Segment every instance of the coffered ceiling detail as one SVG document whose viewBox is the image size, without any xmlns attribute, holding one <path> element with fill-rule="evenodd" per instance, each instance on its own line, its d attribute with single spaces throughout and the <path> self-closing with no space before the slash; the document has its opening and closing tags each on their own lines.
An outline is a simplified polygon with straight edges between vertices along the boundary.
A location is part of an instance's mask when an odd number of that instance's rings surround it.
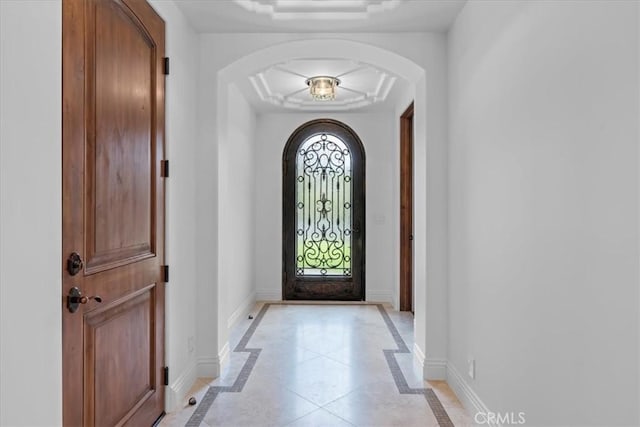
<svg viewBox="0 0 640 427">
<path fill-rule="evenodd" d="M 261 14 L 265 14 L 276 20 L 311 19 L 321 20 L 326 19 L 366 19 L 372 14 L 394 9 L 404 0 L 233 0 L 239 5 L 249 11 Z"/>
<path fill-rule="evenodd" d="M 428 31 L 446 31 L 464 5 L 466 0 L 229 0 L 176 0 L 176 4 L 198 32 L 213 33 L 251 33 L 274 32 L 318 33 L 335 32 L 405 32 Z"/>
<path fill-rule="evenodd" d="M 248 77 L 252 87 L 261 101 L 277 106 L 300 111 L 349 110 L 384 102 L 396 82 L 396 77 L 388 72 L 369 64 L 343 59 L 321 59 L 315 58 L 293 60 L 272 65 Z M 337 89 L 336 99 L 331 101 L 316 101 L 311 98 L 305 79 L 318 75 L 326 75 L 340 78 L 340 84 Z"/>
</svg>

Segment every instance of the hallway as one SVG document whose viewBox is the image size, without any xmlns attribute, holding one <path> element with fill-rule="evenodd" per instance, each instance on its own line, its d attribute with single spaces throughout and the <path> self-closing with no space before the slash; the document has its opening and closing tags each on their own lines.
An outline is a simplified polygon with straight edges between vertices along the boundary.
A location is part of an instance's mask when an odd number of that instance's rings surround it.
<svg viewBox="0 0 640 427">
<path fill-rule="evenodd" d="M 443 381 L 423 382 L 413 369 L 413 318 L 408 312 L 399 312 L 381 304 L 357 304 L 321 305 L 267 303 L 256 305 L 252 313 L 253 320 L 241 320 L 232 331 L 230 362 L 217 380 L 200 379 L 188 395 L 197 397 L 197 405 L 167 415 L 160 426 L 262 426 L 266 425 L 289 426 L 464 426 L 472 424 L 456 397 Z"/>
<path fill-rule="evenodd" d="M 0 427 L 87 425 L 125 424 L 152 395 L 162 426 L 415 425 L 497 425 L 640 427 L 640 0 L 0 0 Z M 364 208 L 361 224 L 350 223 L 348 233 L 363 233 L 363 304 L 290 305 L 283 288 L 293 270 L 293 244 L 283 241 L 287 218 L 313 206 L 328 214 L 326 191 L 306 203 L 283 191 L 284 178 L 293 176 L 284 157 L 286 142 L 301 125 L 318 120 L 339 121 L 357 133 L 364 149 Z M 403 300 L 400 287 L 403 239 L 412 243 L 413 317 L 396 311 Z M 131 8 L 145 3 L 163 20 L 164 35 L 154 44 Z M 403 175 L 412 178 L 411 227 L 401 228 Z M 400 146 L 404 129 L 412 138 L 412 174 L 404 173 Z M 145 295 L 129 300 L 137 270 L 144 262 L 151 277 L 140 282 Z M 106 219 L 126 223 L 135 216 L 142 226 L 107 226 Z M 65 319 L 96 326 L 69 332 Z M 400 118 L 414 105 L 411 133 Z M 75 160 L 102 172 L 81 174 Z M 78 82 L 74 102 L 64 78 Z M 66 138 L 74 111 L 77 135 Z M 83 18 L 93 30 L 73 31 Z M 70 46 L 66 34 L 88 39 Z M 108 386 L 92 386 L 100 372 Z M 78 240 L 68 245 L 67 230 L 73 230 Z M 104 273 L 115 278 L 89 285 Z M 344 210 L 337 229 L 346 231 Z M 69 168 L 70 144 L 77 155 Z M 123 138 L 130 123 L 140 126 Z M 71 62 L 70 52 L 87 56 Z M 351 210 L 352 201 L 334 206 Z"/>
</svg>

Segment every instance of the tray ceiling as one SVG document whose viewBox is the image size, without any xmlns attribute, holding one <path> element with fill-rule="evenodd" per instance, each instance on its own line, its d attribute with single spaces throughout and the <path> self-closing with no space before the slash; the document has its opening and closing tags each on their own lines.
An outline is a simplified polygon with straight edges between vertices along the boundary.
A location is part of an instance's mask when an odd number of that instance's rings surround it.
<svg viewBox="0 0 640 427">
<path fill-rule="evenodd" d="M 366 19 L 375 13 L 391 10 L 399 5 L 404 0 L 289 0 L 285 1 L 279 0 L 232 0 L 236 3 L 249 11 L 267 15 L 274 19 L 290 20 L 293 19 Z"/>
<path fill-rule="evenodd" d="M 288 109 L 294 109 L 299 111 L 350 110 L 385 102 L 397 79 L 391 74 L 372 65 L 350 60 L 338 59 L 324 59 L 314 58 L 293 60 L 273 65 L 248 77 L 255 94 L 263 102 Z M 341 82 L 337 89 L 336 99 L 331 101 L 317 101 L 312 99 L 305 79 L 318 75 L 327 75 L 339 78 Z"/>
<path fill-rule="evenodd" d="M 467 0 L 223 0 L 178 0 L 175 2 L 198 32 L 221 33 L 238 32 L 242 33 L 263 32 L 410 32 L 433 31 L 447 31 Z"/>
</svg>

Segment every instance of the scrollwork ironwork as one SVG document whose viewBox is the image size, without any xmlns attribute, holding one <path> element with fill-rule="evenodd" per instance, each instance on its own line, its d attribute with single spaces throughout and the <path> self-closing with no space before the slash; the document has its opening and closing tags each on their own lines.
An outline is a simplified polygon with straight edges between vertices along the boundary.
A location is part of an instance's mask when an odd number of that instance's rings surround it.
<svg viewBox="0 0 640 427">
<path fill-rule="evenodd" d="M 296 221 L 296 275 L 351 276 L 351 253 L 352 193 L 351 189 L 352 157 L 347 145 L 335 135 L 321 133 L 309 137 L 298 149 L 296 157 L 296 206 L 297 210 Z"/>
</svg>

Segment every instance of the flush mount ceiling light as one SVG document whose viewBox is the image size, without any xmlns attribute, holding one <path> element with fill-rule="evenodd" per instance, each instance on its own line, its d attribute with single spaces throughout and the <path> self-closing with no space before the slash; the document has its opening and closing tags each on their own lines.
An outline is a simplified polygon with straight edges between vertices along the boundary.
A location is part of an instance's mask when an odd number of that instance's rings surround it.
<svg viewBox="0 0 640 427">
<path fill-rule="evenodd" d="M 350 59 L 342 58 L 317 58 L 293 59 L 271 65 L 247 77 L 260 100 L 273 105 L 290 109 L 314 111 L 328 111 L 349 110 L 367 106 L 373 104 L 385 102 L 398 77 L 383 69 L 364 63 Z M 311 80 L 315 77 L 325 77 L 339 80 L 339 88 L 334 86 L 335 100 L 317 101 L 310 95 L 311 88 Z"/>
<path fill-rule="evenodd" d="M 336 96 L 336 89 L 340 82 L 339 78 L 328 76 L 315 76 L 307 79 L 306 83 L 309 87 L 311 96 L 314 100 L 321 101 L 334 100 Z"/>
</svg>

